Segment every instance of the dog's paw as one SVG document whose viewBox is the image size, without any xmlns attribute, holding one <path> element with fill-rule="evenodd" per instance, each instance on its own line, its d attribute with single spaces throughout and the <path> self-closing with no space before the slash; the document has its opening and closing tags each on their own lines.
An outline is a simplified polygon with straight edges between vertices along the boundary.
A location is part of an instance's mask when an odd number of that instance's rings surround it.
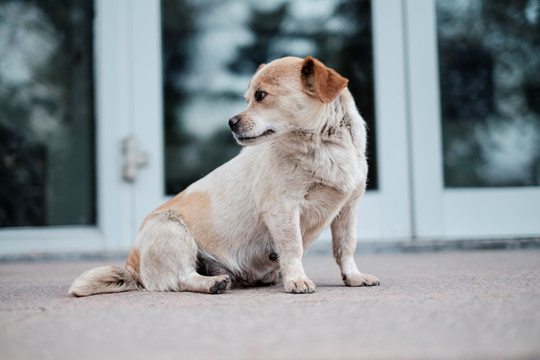
<svg viewBox="0 0 540 360">
<path fill-rule="evenodd" d="M 231 288 L 231 280 L 230 276 L 226 275 L 221 275 L 223 276 L 215 276 L 213 277 L 214 283 L 209 289 L 210 294 L 211 293 L 216 294 L 222 293 Z"/>
<path fill-rule="evenodd" d="M 363 286 L 377 286 L 381 284 L 378 278 L 369 274 L 357 273 L 350 275 L 343 275 L 343 280 L 346 286 L 356 287 Z"/>
<path fill-rule="evenodd" d="M 306 278 L 301 279 L 291 280 L 285 281 L 285 292 L 296 294 L 303 294 L 314 293 L 316 288 L 314 283 L 310 280 Z"/>
</svg>

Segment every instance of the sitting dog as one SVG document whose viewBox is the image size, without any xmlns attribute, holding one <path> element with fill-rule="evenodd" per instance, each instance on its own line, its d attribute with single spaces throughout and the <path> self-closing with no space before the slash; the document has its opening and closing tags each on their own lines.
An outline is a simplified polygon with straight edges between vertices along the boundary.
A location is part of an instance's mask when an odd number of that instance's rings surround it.
<svg viewBox="0 0 540 360">
<path fill-rule="evenodd" d="M 286 293 L 314 293 L 315 286 L 305 273 L 302 262 L 303 253 L 326 227 L 331 226 L 333 254 L 347 286 L 363 286 L 380 285 L 377 277 L 359 272 L 353 257 L 357 240 L 357 201 L 364 194 L 368 169 L 365 155 L 366 139 L 365 125 L 347 88 L 348 80 L 312 57 L 301 58 L 285 57 L 260 66 L 253 77 L 245 94 L 248 108 L 228 121 L 237 143 L 246 146 L 239 155 L 196 182 L 155 210 L 144 220 L 124 268 L 106 266 L 87 271 L 74 281 L 68 293 L 78 296 L 142 289 L 153 291 L 189 291 L 207 293 L 222 293 L 233 285 L 248 286 L 275 283 L 281 276 Z"/>
</svg>

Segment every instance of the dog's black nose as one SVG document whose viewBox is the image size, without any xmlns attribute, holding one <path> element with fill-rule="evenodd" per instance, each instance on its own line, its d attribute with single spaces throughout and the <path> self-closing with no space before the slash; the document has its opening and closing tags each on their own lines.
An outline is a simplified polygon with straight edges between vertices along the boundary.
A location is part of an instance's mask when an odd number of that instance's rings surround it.
<svg viewBox="0 0 540 360">
<path fill-rule="evenodd" d="M 240 120 L 240 118 L 236 116 L 229 119 L 229 122 L 228 122 L 231 129 L 231 130 L 235 131 L 238 123 Z"/>
</svg>

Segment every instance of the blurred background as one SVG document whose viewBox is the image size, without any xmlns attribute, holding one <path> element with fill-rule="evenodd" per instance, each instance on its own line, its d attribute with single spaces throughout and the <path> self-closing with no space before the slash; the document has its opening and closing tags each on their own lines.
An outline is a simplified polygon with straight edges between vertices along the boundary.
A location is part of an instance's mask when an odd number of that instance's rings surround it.
<svg viewBox="0 0 540 360">
<path fill-rule="evenodd" d="M 360 202 L 359 241 L 372 244 L 386 241 L 505 239 L 540 235 L 540 0 L 377 0 L 312 0 L 251 2 L 238 0 L 0 0 L 0 252 L 4 254 L 43 252 L 128 249 L 144 216 L 172 195 L 236 155 L 241 150 L 230 133 L 226 121 L 246 107 L 243 95 L 257 66 L 283 56 L 314 56 L 349 79 L 349 87 L 368 126 L 369 186 L 365 198 Z M 321 242 L 329 241 L 328 231 L 321 236 Z"/>
</svg>

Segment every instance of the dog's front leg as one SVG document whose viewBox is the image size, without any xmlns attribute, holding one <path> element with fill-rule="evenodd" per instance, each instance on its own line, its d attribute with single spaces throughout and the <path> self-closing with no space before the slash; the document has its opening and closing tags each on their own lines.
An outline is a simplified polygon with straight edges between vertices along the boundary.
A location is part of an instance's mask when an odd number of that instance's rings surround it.
<svg viewBox="0 0 540 360">
<path fill-rule="evenodd" d="M 303 252 L 303 245 L 300 227 L 299 211 L 295 210 L 269 214 L 265 218 L 266 224 L 270 232 L 279 257 L 280 268 L 283 277 L 285 292 L 298 294 L 315 292 L 315 284 L 309 279 L 305 273 L 302 262 Z"/>
<path fill-rule="evenodd" d="M 344 283 L 348 286 L 371 286 L 380 284 L 378 279 L 373 275 L 361 273 L 358 269 L 353 256 L 356 248 L 357 240 L 357 216 L 358 212 L 356 199 L 347 203 L 341 210 L 340 214 L 335 218 L 331 224 L 333 250 L 333 254 L 336 261 L 340 268 Z"/>
</svg>

